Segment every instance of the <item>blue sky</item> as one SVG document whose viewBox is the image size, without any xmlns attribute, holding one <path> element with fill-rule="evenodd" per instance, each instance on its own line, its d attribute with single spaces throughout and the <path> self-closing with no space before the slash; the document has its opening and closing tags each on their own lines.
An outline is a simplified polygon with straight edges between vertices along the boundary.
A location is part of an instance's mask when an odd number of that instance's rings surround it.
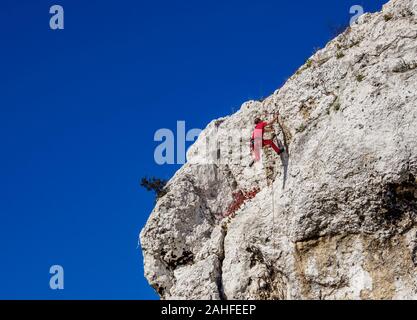
<svg viewBox="0 0 417 320">
<path fill-rule="evenodd" d="M 179 167 L 175 165 L 158 166 L 153 160 L 154 132 L 160 128 L 175 129 L 177 120 L 185 120 L 187 129 L 204 128 L 209 121 L 236 111 L 244 101 L 268 95 L 280 86 L 312 53 L 315 48 L 324 46 L 331 37 L 331 26 L 347 24 L 351 16 L 348 9 L 355 4 L 362 5 L 367 13 L 379 10 L 385 1 L 374 0 L 350 1 L 319 0 L 315 1 L 239 0 L 147 1 L 129 0 L 109 1 L 63 0 L 59 1 L 1 0 L 0 5 L 0 179 L 0 299 L 158 299 L 144 278 L 141 253 L 137 245 L 138 233 L 145 223 L 153 207 L 153 195 L 140 188 L 138 182 L 143 175 L 154 175 L 168 179 Z M 49 290 L 49 267 L 55 264 L 63 265 L 65 272 L 65 289 L 60 291 Z M 63 5 L 65 12 L 65 29 L 54 31 L 49 28 L 49 8 L 54 4 Z"/>
</svg>

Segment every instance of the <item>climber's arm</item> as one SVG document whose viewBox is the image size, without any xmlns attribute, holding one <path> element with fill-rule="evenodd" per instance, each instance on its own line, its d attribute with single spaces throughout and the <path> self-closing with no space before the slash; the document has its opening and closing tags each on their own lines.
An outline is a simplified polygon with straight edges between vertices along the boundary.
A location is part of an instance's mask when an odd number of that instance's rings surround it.
<svg viewBox="0 0 417 320">
<path fill-rule="evenodd" d="M 274 129 L 270 127 L 279 119 L 279 114 L 277 113 L 275 117 L 269 122 L 267 124 L 264 130 L 268 131 L 272 131 Z"/>
</svg>

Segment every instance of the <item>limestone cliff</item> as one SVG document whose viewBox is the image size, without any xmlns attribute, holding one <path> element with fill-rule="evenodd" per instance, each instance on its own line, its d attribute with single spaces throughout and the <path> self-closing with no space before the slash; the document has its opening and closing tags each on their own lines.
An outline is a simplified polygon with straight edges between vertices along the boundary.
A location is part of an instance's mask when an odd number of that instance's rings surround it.
<svg viewBox="0 0 417 320">
<path fill-rule="evenodd" d="M 393 0 L 385 5 L 382 12 L 362 15 L 357 23 L 316 53 L 277 91 L 262 102 L 252 101 L 245 103 L 235 114 L 211 122 L 188 152 L 188 161 L 168 183 L 166 195 L 159 199 L 140 236 L 146 277 L 163 299 L 386 299 L 417 298 L 417 2 L 409 0 Z M 281 156 L 272 154 L 250 167 L 249 139 L 254 117 L 270 118 L 277 111 L 282 116 L 275 129 L 279 140 L 288 150 Z M 266 177 L 267 166 L 273 166 L 271 173 Z"/>
</svg>

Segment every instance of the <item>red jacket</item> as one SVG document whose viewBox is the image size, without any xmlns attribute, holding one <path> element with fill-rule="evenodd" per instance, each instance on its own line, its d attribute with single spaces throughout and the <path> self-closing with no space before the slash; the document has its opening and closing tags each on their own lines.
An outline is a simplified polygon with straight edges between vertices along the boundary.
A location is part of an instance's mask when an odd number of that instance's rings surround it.
<svg viewBox="0 0 417 320">
<path fill-rule="evenodd" d="M 263 121 L 263 122 L 258 123 L 255 127 L 252 134 L 252 139 L 259 138 L 259 137 L 263 137 L 264 129 L 268 124 L 268 123 Z"/>
</svg>

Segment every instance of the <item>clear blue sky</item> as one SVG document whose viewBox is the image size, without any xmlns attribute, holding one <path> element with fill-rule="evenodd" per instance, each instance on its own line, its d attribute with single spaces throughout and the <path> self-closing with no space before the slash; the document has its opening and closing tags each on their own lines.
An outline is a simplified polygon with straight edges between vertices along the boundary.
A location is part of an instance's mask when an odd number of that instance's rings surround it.
<svg viewBox="0 0 417 320">
<path fill-rule="evenodd" d="M 385 1 L 375 0 L 350 1 L 346 0 L 287 1 L 267 0 L 221 0 L 153 1 L 127 0 L 110 1 L 62 0 L 58 1 L 2 0 L 0 4 L 0 219 L 0 298 L 59 299 L 157 299 L 156 295 L 144 278 L 141 253 L 137 245 L 138 233 L 145 223 L 153 207 L 153 195 L 140 188 L 138 182 L 144 174 L 170 178 L 178 166 L 157 166 L 153 158 L 153 151 L 157 144 L 153 139 L 154 132 L 161 127 L 175 129 L 177 120 L 186 120 L 187 129 L 202 128 L 212 119 L 229 114 L 247 100 L 268 95 L 281 85 L 311 54 L 315 47 L 323 47 L 331 37 L 330 26 L 349 23 L 349 7 L 361 3 L 367 12 L 379 10 Z M 65 12 L 65 30 L 53 31 L 49 29 L 49 7 L 54 4 L 63 5 Z M 55 264 L 63 265 L 65 272 L 65 289 L 60 291 L 49 290 L 49 267 Z"/>
</svg>

